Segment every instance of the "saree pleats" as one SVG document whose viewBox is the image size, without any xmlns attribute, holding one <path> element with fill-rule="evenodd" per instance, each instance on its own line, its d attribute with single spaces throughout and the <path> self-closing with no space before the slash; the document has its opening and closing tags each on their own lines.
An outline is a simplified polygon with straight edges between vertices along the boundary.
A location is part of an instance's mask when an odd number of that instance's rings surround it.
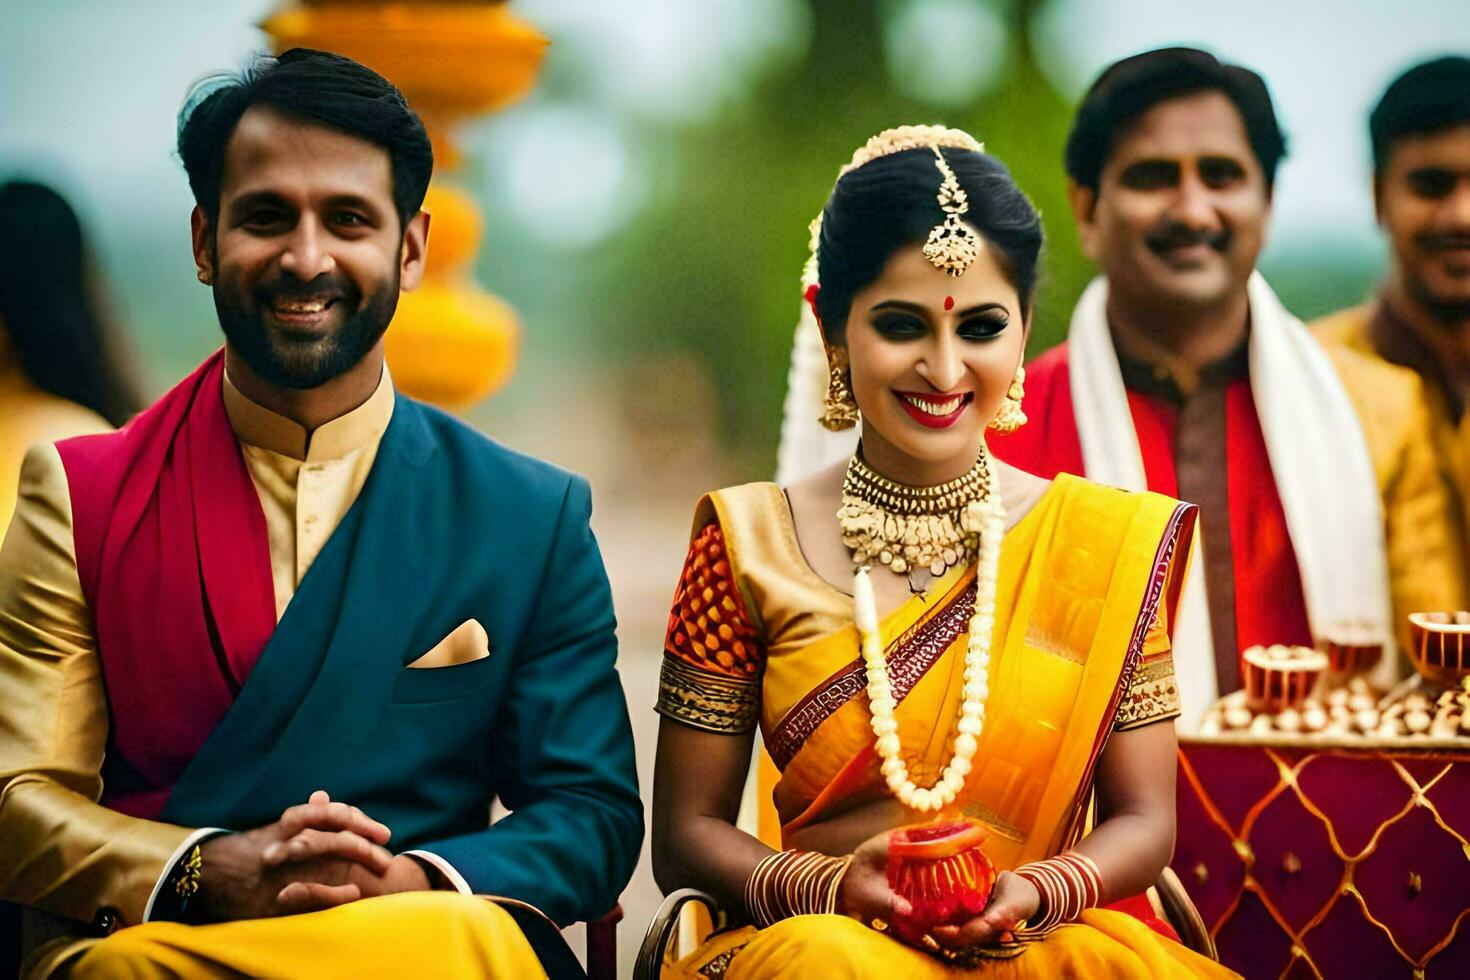
<svg viewBox="0 0 1470 980">
<path fill-rule="evenodd" d="M 664 980 L 805 980 L 816 976 L 829 980 L 860 980 L 877 977 L 911 980 L 957 980 L 972 977 L 988 980 L 1021 980 L 1025 978 L 1109 978 L 1113 980 L 1158 980 L 1162 978 L 1231 977 L 1235 974 L 1175 943 L 1164 941 L 1137 919 L 1122 913 L 1106 910 L 1088 910 L 1079 923 L 1063 927 L 1012 958 L 986 960 L 979 966 L 967 969 L 950 966 L 841 915 L 803 916 L 786 920 L 758 932 L 752 927 L 724 934 L 681 963 L 664 968 Z"/>
</svg>

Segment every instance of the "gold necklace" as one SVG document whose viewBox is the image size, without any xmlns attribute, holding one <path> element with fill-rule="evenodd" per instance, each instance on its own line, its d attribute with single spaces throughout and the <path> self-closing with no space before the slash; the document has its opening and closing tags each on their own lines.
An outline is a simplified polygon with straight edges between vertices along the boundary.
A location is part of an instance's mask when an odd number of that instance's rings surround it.
<svg viewBox="0 0 1470 980">
<path fill-rule="evenodd" d="M 861 445 L 849 462 L 843 486 L 842 505 L 837 514 L 844 545 L 850 550 L 855 567 L 866 567 L 877 561 L 898 575 L 924 569 L 937 578 L 954 566 L 970 563 L 976 556 L 980 534 L 986 523 L 985 504 L 991 497 L 991 477 L 988 453 L 983 445 L 972 469 L 955 479 L 935 486 L 915 487 L 894 482 L 873 471 L 862 458 Z"/>
<path fill-rule="evenodd" d="M 854 555 L 854 620 L 866 672 L 870 720 L 883 776 L 891 792 L 905 806 L 923 813 L 940 811 L 957 799 L 971 770 L 984 725 L 991 649 L 994 631 L 999 562 L 1005 515 L 1003 503 L 991 483 L 988 451 L 983 442 L 974 467 L 958 479 L 935 487 L 909 487 L 890 481 L 871 470 L 861 458 L 861 446 L 849 464 L 839 518 L 843 539 Z M 873 557 L 901 575 L 914 563 L 932 560 L 927 570 L 937 575 L 977 554 L 976 600 L 968 631 L 961 707 L 957 723 L 953 755 L 934 784 L 926 788 L 915 785 L 902 754 L 893 688 L 868 569 Z"/>
</svg>

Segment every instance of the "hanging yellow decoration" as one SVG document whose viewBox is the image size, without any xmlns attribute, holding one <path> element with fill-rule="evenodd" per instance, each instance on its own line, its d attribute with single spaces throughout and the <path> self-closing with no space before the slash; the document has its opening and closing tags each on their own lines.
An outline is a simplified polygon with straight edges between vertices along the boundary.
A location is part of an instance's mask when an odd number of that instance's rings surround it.
<svg viewBox="0 0 1470 980">
<path fill-rule="evenodd" d="M 454 409 L 467 408 L 502 387 L 513 374 L 519 346 L 520 321 L 509 304 L 482 289 L 469 275 L 483 223 L 471 196 L 441 179 L 461 161 L 451 130 L 465 118 L 500 110 L 524 96 L 533 86 L 549 40 L 508 10 L 504 0 L 301 0 L 274 13 L 260 25 L 274 40 L 277 51 L 302 46 L 339 53 L 374 69 L 396 85 L 423 119 L 434 147 L 436 171 L 423 207 L 431 216 L 427 269 L 420 288 L 403 294 L 386 340 L 387 357 L 397 386 L 411 396 Z"/>
</svg>

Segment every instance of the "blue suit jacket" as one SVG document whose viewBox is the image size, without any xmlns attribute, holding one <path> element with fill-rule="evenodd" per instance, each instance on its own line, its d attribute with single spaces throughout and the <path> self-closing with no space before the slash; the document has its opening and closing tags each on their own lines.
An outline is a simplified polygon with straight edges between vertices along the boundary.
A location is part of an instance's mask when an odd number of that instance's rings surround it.
<svg viewBox="0 0 1470 980">
<path fill-rule="evenodd" d="M 424 849 L 448 859 L 475 891 L 529 901 L 560 923 L 601 916 L 616 901 L 636 862 L 644 830 L 626 702 L 615 668 L 615 623 L 608 581 L 589 523 L 590 493 L 585 480 L 500 446 L 444 414 L 401 395 L 363 491 L 311 567 L 231 709 L 173 789 L 161 819 L 186 825 L 245 829 L 270 822 L 318 788 L 355 804 L 393 829 L 392 850 Z M 490 657 L 445 668 L 406 667 L 469 618 L 482 623 L 490 637 Z M 488 827 L 490 801 L 497 795 L 512 814 Z"/>
</svg>

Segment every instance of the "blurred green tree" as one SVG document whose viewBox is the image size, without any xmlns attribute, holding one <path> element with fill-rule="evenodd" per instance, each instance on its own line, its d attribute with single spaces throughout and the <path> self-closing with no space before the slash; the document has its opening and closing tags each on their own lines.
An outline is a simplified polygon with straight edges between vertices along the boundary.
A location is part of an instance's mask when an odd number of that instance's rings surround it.
<svg viewBox="0 0 1470 980">
<path fill-rule="evenodd" d="M 1001 0 L 998 10 L 1006 26 L 1005 65 L 996 84 L 965 109 L 943 112 L 898 93 L 884 70 L 882 7 L 843 0 L 811 0 L 812 42 L 805 58 L 767 79 L 750 100 L 683 135 L 675 144 L 677 179 L 663 183 L 649 212 L 622 240 L 606 265 L 601 324 L 607 338 L 628 353 L 687 352 L 704 364 L 719 396 L 723 431 L 735 452 L 769 460 L 774 456 L 791 341 L 800 303 L 799 274 L 808 250 L 807 225 L 823 204 L 838 168 L 867 137 L 895 124 L 941 121 L 970 130 L 1004 161 L 1041 210 L 1048 238 L 1045 268 L 1029 347 L 1032 355 L 1062 339 L 1070 309 L 1088 276 L 1068 211 L 1061 159 L 1071 108 L 1040 71 L 1029 38 L 1041 0 Z"/>
</svg>

